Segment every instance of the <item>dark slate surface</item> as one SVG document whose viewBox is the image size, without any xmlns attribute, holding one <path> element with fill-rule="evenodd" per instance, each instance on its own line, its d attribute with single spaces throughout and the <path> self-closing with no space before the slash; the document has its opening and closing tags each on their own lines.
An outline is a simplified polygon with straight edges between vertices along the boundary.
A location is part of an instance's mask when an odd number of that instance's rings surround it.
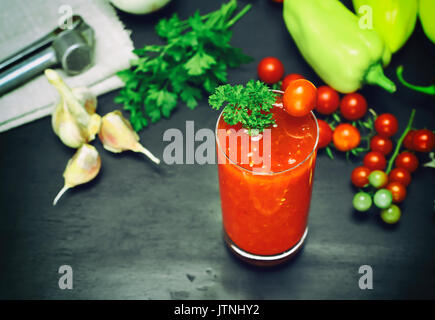
<svg viewBox="0 0 435 320">
<path fill-rule="evenodd" d="M 56 299 L 322 299 L 435 298 L 435 224 L 433 188 L 434 170 L 422 168 L 414 174 L 408 197 L 402 206 L 403 216 L 400 224 L 388 228 L 381 223 L 375 211 L 364 216 L 353 213 L 351 202 L 354 190 L 350 184 L 350 172 L 359 162 L 349 163 L 339 156 L 334 162 L 320 152 L 318 159 L 309 225 L 310 230 L 306 246 L 297 258 L 285 266 L 267 270 L 250 267 L 239 262 L 225 249 L 221 236 L 221 219 L 216 166 L 212 165 L 162 165 L 158 171 L 140 155 L 129 153 L 114 155 L 105 151 L 99 142 L 94 143 L 102 155 L 103 170 L 95 181 L 70 191 L 62 198 L 57 207 L 50 205 L 53 198 L 62 185 L 62 172 L 73 151 L 62 145 L 50 129 L 50 119 L 46 118 L 0 135 L 0 298 Z M 253 63 L 230 72 L 230 83 L 243 83 L 256 76 L 256 65 L 262 57 L 272 55 L 283 60 L 287 72 L 299 72 L 320 86 L 320 81 L 304 61 L 284 27 L 280 8 L 266 0 L 251 1 L 254 8 L 234 28 L 233 43 L 255 58 Z M 379 112 L 392 112 L 396 114 L 403 130 L 412 107 L 417 108 L 416 126 L 433 128 L 434 99 L 408 90 L 400 86 L 398 92 L 392 95 L 374 87 L 367 87 L 362 90 L 370 105 Z M 407 78 L 412 82 L 431 83 L 434 73 L 435 46 L 427 40 L 418 24 L 415 32 L 403 49 L 395 55 L 386 72 L 391 78 L 397 65 L 404 64 Z M 162 140 L 163 132 L 169 128 L 185 129 L 185 120 L 194 120 L 196 128 L 213 128 L 218 115 L 208 108 L 205 98 L 194 112 L 181 105 L 171 118 L 151 126 L 140 134 L 143 144 L 160 157 L 166 144 Z M 207 12 L 218 7 L 221 1 L 177 0 L 157 15 L 150 17 L 136 17 L 121 13 L 121 18 L 132 32 L 136 46 L 160 42 L 152 30 L 159 17 L 177 11 L 183 18 L 197 10 Z M 74 271 L 74 289 L 62 291 L 58 287 L 58 267 L 65 264 L 71 265 Z M 374 289 L 362 291 L 358 286 L 358 267 L 365 264 L 372 265 L 374 273 Z M 116 92 L 99 97 L 99 111 L 103 115 L 117 107 L 113 102 Z"/>
</svg>

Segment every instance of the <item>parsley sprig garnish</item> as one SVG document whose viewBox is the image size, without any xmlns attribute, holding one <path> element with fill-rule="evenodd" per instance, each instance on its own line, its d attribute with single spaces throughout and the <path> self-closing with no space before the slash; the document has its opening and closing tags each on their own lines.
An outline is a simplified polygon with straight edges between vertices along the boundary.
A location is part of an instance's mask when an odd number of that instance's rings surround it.
<svg viewBox="0 0 435 320">
<path fill-rule="evenodd" d="M 139 58 L 132 62 L 132 68 L 117 73 L 126 84 L 115 99 L 116 103 L 124 104 L 124 109 L 130 111 L 130 120 L 136 132 L 148 125 L 149 121 L 156 122 L 163 117 L 169 117 L 172 111 L 176 106 L 179 98 L 186 103 L 190 109 L 194 109 L 198 104 L 198 99 L 202 98 L 202 89 L 211 94 L 216 86 L 227 81 L 227 67 L 235 67 L 253 60 L 249 57 L 243 54 L 240 49 L 229 45 L 233 33 L 228 29 L 241 18 L 250 8 L 249 4 L 236 14 L 237 6 L 237 0 L 231 0 L 218 10 L 202 16 L 197 12 L 183 22 L 175 13 L 171 18 L 159 20 L 155 30 L 167 43 L 163 45 L 148 45 L 133 51 Z"/>
<path fill-rule="evenodd" d="M 223 105 L 224 107 L 222 116 L 225 122 L 230 125 L 235 125 L 241 123 L 242 127 L 248 129 L 250 135 L 255 135 L 272 125 L 276 123 L 272 116 L 271 110 L 276 100 L 276 94 L 270 90 L 268 86 L 260 81 L 249 80 L 245 87 L 241 85 L 232 86 L 228 84 L 217 87 L 214 93 L 209 98 L 209 103 L 213 109 L 219 110 Z"/>
</svg>

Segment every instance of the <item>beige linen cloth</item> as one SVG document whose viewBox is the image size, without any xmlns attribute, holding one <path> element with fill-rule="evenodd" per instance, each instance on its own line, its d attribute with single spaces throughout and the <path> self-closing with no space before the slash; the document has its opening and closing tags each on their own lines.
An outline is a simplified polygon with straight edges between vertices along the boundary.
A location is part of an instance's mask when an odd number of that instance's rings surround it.
<svg viewBox="0 0 435 320">
<path fill-rule="evenodd" d="M 132 52 L 133 46 L 129 32 L 125 30 L 123 25 L 119 20 L 114 9 L 107 0 L 0 0 L 0 61 L 43 36 L 55 28 L 65 12 L 59 9 L 66 5 L 71 6 L 73 14 L 79 14 L 94 29 L 96 42 L 94 65 L 84 73 L 71 77 L 59 71 L 70 87 L 87 86 L 97 95 L 105 93 L 121 87 L 123 84 L 119 78 L 114 75 L 117 71 L 128 68 L 130 60 L 134 58 Z M 58 94 L 49 84 L 43 75 L 41 75 L 24 84 L 20 87 L 0 97 L 0 132 L 4 131 L 35 120 L 51 114 L 54 104 L 58 98 Z"/>
</svg>

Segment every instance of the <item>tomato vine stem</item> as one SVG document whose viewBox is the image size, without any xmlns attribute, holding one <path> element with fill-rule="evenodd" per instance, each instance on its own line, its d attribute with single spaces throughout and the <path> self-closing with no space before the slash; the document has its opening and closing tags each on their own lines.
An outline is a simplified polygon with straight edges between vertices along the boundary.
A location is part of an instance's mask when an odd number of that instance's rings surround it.
<svg viewBox="0 0 435 320">
<path fill-rule="evenodd" d="M 387 169 L 386 172 L 387 176 L 389 174 L 392 168 L 394 162 L 396 158 L 399 153 L 401 146 L 407 134 L 411 129 L 415 114 L 416 110 L 414 109 L 413 108 L 407 125 L 404 131 L 398 141 L 395 149 L 393 154 L 388 163 Z"/>
</svg>

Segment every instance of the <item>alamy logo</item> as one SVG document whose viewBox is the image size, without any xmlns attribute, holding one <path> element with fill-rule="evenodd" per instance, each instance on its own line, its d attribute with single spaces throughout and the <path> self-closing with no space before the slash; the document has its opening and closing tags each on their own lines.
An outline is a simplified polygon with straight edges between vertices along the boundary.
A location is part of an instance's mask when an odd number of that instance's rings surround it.
<svg viewBox="0 0 435 320">
<path fill-rule="evenodd" d="M 373 29 L 373 10 L 371 6 L 365 5 L 363 5 L 358 8 L 358 13 L 361 15 L 358 22 L 360 29 Z"/>
<path fill-rule="evenodd" d="M 219 142 L 217 159 L 219 164 L 225 164 L 229 163 L 228 158 L 239 164 L 248 164 L 254 172 L 259 171 L 268 171 L 271 167 L 271 129 L 266 129 L 254 136 L 250 136 L 247 129 L 239 129 L 241 130 L 229 129 L 217 129 L 217 138 Z M 169 142 L 165 148 L 163 154 L 163 160 L 167 165 L 178 164 L 215 164 L 216 140 L 214 131 L 207 128 L 202 128 L 195 132 L 194 121 L 186 121 L 186 130 L 184 136 L 181 130 L 174 128 L 168 129 L 164 132 L 163 141 Z M 200 143 L 195 149 L 195 143 Z"/>
<path fill-rule="evenodd" d="M 363 265 L 359 267 L 359 274 L 363 274 L 362 275 L 359 279 L 358 285 L 361 290 L 372 289 L 373 289 L 373 270 L 371 266 L 367 265 Z"/>
<path fill-rule="evenodd" d="M 63 274 L 59 279 L 58 284 L 60 289 L 62 290 L 69 289 L 69 290 L 73 289 L 73 271 L 71 266 L 67 265 L 63 265 L 59 267 L 58 272 L 59 274 Z"/>
</svg>

